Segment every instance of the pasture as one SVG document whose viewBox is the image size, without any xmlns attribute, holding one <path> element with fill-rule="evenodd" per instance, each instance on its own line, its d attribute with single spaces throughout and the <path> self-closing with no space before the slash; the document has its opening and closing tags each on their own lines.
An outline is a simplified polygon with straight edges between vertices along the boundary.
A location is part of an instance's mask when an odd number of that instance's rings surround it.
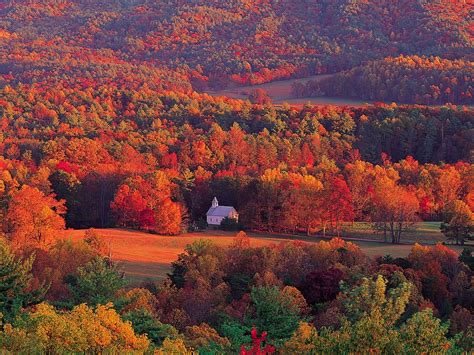
<svg viewBox="0 0 474 355">
<path fill-rule="evenodd" d="M 235 232 L 210 231 L 195 233 L 189 233 L 179 236 L 161 236 L 138 231 L 119 229 L 96 229 L 105 244 L 109 249 L 112 259 L 118 263 L 120 268 L 133 285 L 142 281 L 149 280 L 157 281 L 163 280 L 171 269 L 171 263 L 177 260 L 179 254 L 183 252 L 186 245 L 200 239 L 208 239 L 220 246 L 231 246 Z M 412 247 L 410 244 L 394 245 L 369 239 L 362 226 L 358 236 L 367 238 L 363 240 L 353 240 L 367 255 L 372 257 L 390 254 L 395 257 L 403 257 L 408 255 Z M 256 247 L 297 240 L 312 243 L 318 242 L 323 239 L 319 237 L 293 236 L 287 235 L 276 235 L 265 233 L 248 233 L 252 247 Z M 64 236 L 79 239 L 84 236 L 85 230 L 67 230 Z M 428 231 L 433 226 L 421 224 L 419 228 L 427 228 L 427 231 L 434 234 L 434 230 Z M 428 244 L 433 244 L 434 241 L 424 240 Z M 462 248 L 452 247 L 460 252 Z M 418 233 L 423 234 L 423 229 Z"/>
<path fill-rule="evenodd" d="M 315 97 L 295 98 L 292 94 L 292 85 L 296 82 L 304 83 L 311 80 L 316 81 L 332 76 L 331 74 L 325 75 L 317 75 L 299 79 L 292 79 L 276 81 L 258 85 L 254 85 L 216 91 L 208 91 L 207 93 L 213 96 L 223 96 L 235 99 L 245 100 L 256 89 L 264 89 L 274 104 L 279 105 L 286 103 L 296 107 L 301 107 L 308 103 L 315 105 L 342 105 L 356 107 L 365 106 L 369 104 L 360 100 L 352 99 L 329 97 Z"/>
<path fill-rule="evenodd" d="M 414 243 L 416 242 L 424 244 L 433 244 L 438 242 L 442 242 L 446 239 L 440 230 L 440 226 L 441 222 L 419 222 L 414 224 L 412 228 L 402 234 L 402 243 Z M 384 241 L 383 231 L 374 232 L 370 224 L 371 223 L 357 222 L 351 225 L 347 225 L 342 235 L 354 238 L 369 239 L 379 241 Z M 390 237 L 388 235 L 389 240 L 390 242 Z"/>
</svg>

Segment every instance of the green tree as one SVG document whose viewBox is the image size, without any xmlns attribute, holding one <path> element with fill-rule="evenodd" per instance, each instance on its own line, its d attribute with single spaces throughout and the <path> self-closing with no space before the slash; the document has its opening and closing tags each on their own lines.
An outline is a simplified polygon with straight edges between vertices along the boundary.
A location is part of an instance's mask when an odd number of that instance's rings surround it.
<svg viewBox="0 0 474 355">
<path fill-rule="evenodd" d="M 390 327 L 398 320 L 403 313 L 410 297 L 412 287 L 411 283 L 403 282 L 395 288 L 387 290 L 387 280 L 379 274 L 376 279 L 372 280 L 365 278 L 362 281 L 361 285 L 356 287 L 351 290 L 346 292 L 345 298 L 343 302 L 348 319 L 352 321 L 357 321 L 365 317 L 377 316 L 381 318 L 381 322 L 386 326 Z"/>
<path fill-rule="evenodd" d="M 115 265 L 105 258 L 98 257 L 78 269 L 76 275 L 72 275 L 67 279 L 68 286 L 71 292 L 74 304 L 86 303 L 92 305 L 105 304 L 114 300 L 117 292 L 121 288 L 125 285 L 125 281 Z"/>
<path fill-rule="evenodd" d="M 157 346 L 161 346 L 165 339 L 176 339 L 180 336 L 178 330 L 171 325 L 162 323 L 148 311 L 145 309 L 136 309 L 125 314 L 121 317 L 126 321 L 130 321 L 136 334 L 145 335 Z"/>
<path fill-rule="evenodd" d="M 442 353 L 451 348 L 453 345 L 446 337 L 449 328 L 449 324 L 442 324 L 440 319 L 434 318 L 431 309 L 426 309 L 417 313 L 401 326 L 400 331 L 400 337 L 402 341 L 404 349 L 403 353 Z"/>
<path fill-rule="evenodd" d="M 251 327 L 240 323 L 237 320 L 225 319 L 220 322 L 219 327 L 219 333 L 229 339 L 231 346 L 232 353 L 239 353 L 241 344 L 251 343 L 251 337 L 250 335 Z"/>
<path fill-rule="evenodd" d="M 465 263 L 473 272 L 474 270 L 474 255 L 472 255 L 472 251 L 468 248 L 465 247 L 461 253 L 459 257 L 459 261 Z"/>
<path fill-rule="evenodd" d="M 361 285 L 356 287 L 351 290 L 346 292 L 343 303 L 347 317 L 347 321 L 343 321 L 343 326 L 340 334 L 347 339 L 347 349 L 340 349 L 341 351 L 360 352 L 368 352 L 375 349 L 386 350 L 393 349 L 396 345 L 396 332 L 392 329 L 401 316 L 404 312 L 411 293 L 411 284 L 407 283 L 402 283 L 395 288 L 387 290 L 387 282 L 380 274 L 375 280 L 363 279 Z"/>
<path fill-rule="evenodd" d="M 375 280 L 363 279 L 361 284 L 351 289 L 345 289 L 340 297 L 344 310 L 345 315 L 342 319 L 340 328 L 336 330 L 323 328 L 318 333 L 312 325 L 301 323 L 298 330 L 294 332 L 290 340 L 285 343 L 284 349 L 289 351 L 313 354 L 329 353 L 377 353 L 396 354 L 405 353 L 409 354 L 426 353 L 445 353 L 449 350 L 457 351 L 453 341 L 447 340 L 448 325 L 442 324 L 440 320 L 433 317 L 431 309 L 416 313 L 404 323 L 400 324 L 410 297 L 412 286 L 406 282 L 402 282 L 396 287 L 388 289 L 386 280 L 380 274 Z"/>
<path fill-rule="evenodd" d="M 45 287 L 41 287 L 35 290 L 30 289 L 33 276 L 31 271 L 34 260 L 34 254 L 24 260 L 17 258 L 13 253 L 6 239 L 0 238 L 0 311 L 5 321 L 10 322 L 18 315 L 23 308 L 40 302 L 46 291 Z"/>
<path fill-rule="evenodd" d="M 276 287 L 262 287 L 260 288 L 253 288 L 251 292 L 251 298 L 254 308 L 254 313 L 247 321 L 250 327 L 252 326 L 263 331 L 267 331 L 269 340 L 272 344 L 279 345 L 288 339 L 298 327 L 299 323 L 302 319 L 300 315 L 301 310 L 293 295 L 283 292 Z"/>
</svg>

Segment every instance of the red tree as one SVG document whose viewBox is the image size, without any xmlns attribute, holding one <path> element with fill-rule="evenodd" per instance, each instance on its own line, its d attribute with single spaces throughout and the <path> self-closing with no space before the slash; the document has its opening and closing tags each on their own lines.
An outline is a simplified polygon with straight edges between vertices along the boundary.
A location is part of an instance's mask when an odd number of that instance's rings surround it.
<svg viewBox="0 0 474 355">
<path fill-rule="evenodd" d="M 271 354 L 275 353 L 275 347 L 266 343 L 267 331 L 262 332 L 259 337 L 255 326 L 251 332 L 252 344 L 250 348 L 246 349 L 245 345 L 242 345 L 240 355 L 262 355 Z"/>
</svg>

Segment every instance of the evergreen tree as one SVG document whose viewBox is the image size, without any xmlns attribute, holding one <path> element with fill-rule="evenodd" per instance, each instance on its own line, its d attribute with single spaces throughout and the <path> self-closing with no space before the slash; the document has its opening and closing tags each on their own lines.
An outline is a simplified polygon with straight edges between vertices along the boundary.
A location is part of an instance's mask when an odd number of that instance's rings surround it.
<svg viewBox="0 0 474 355">
<path fill-rule="evenodd" d="M 0 238 L 0 312 L 6 322 L 11 322 L 20 312 L 23 308 L 40 302 L 46 290 L 43 286 L 35 290 L 30 289 L 33 276 L 31 271 L 34 260 L 34 254 L 28 258 L 23 260 L 16 257 L 13 253 L 8 243 L 5 239 Z"/>
<path fill-rule="evenodd" d="M 108 260 L 104 258 L 98 257 L 77 270 L 77 275 L 70 276 L 67 281 L 68 285 L 73 297 L 72 297 L 74 304 L 86 303 L 92 305 L 105 304 L 109 302 L 114 301 L 117 291 L 122 288 L 125 284 L 123 277 L 117 269 L 117 267 Z"/>
</svg>

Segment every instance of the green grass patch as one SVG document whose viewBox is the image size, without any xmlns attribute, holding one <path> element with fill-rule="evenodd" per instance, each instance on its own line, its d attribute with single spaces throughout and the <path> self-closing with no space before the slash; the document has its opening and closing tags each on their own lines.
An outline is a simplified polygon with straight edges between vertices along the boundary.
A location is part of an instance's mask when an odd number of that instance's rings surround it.
<svg viewBox="0 0 474 355">
<path fill-rule="evenodd" d="M 434 244 L 445 241 L 446 239 L 440 230 L 440 226 L 441 222 L 419 222 L 414 224 L 410 230 L 403 232 L 401 242 L 415 243 L 416 242 L 426 244 Z M 343 236 L 347 237 L 368 239 L 376 241 L 383 241 L 384 237 L 382 231 L 375 231 L 372 227 L 372 223 L 362 222 L 355 222 L 354 224 L 346 226 L 343 233 Z"/>
</svg>

